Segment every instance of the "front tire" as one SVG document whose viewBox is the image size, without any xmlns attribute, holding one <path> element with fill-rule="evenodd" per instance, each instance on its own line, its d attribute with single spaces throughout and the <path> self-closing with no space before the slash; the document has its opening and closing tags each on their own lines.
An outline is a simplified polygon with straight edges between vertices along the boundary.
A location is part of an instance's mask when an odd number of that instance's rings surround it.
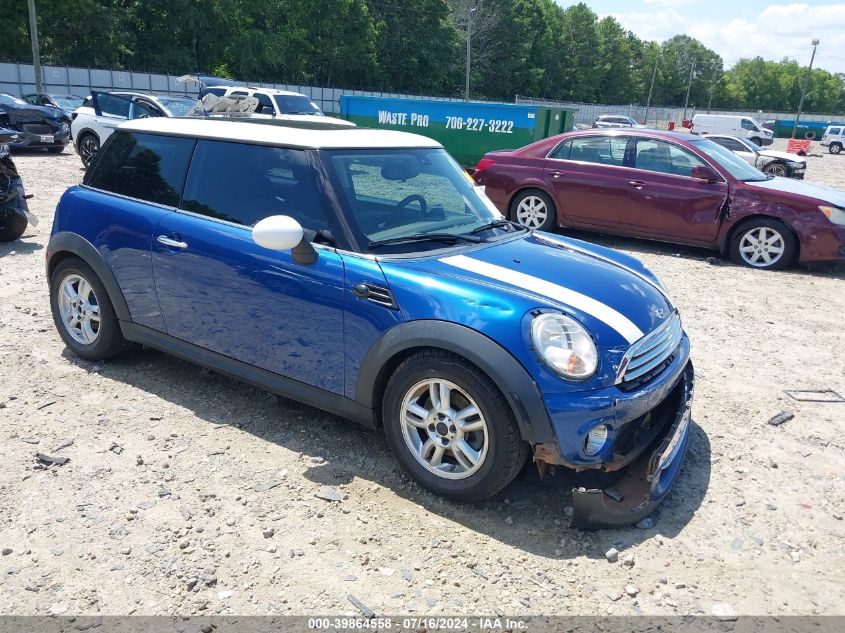
<svg viewBox="0 0 845 633">
<path fill-rule="evenodd" d="M 764 270 L 780 270 L 789 266 L 792 262 L 797 251 L 797 240 L 790 230 L 781 222 L 773 219 L 763 218 L 757 218 L 738 226 L 732 236 L 729 248 L 731 259 L 738 264 Z"/>
<path fill-rule="evenodd" d="M 787 169 L 785 165 L 781 163 L 771 163 L 763 169 L 764 173 L 774 176 L 781 177 L 786 177 L 789 175 Z"/>
<path fill-rule="evenodd" d="M 9 242 L 18 239 L 24 232 L 28 224 L 27 217 L 10 210 L 0 210 L 0 242 Z"/>
<path fill-rule="evenodd" d="M 458 501 L 471 502 L 482 500 L 498 492 L 513 480 L 525 463 L 528 447 L 522 439 L 508 402 L 490 379 L 457 355 L 441 350 L 430 349 L 416 353 L 399 364 L 388 382 L 383 399 L 382 418 L 386 438 L 394 454 L 406 472 L 422 486 L 441 496 Z"/>
<path fill-rule="evenodd" d="M 829 153 L 834 154 L 839 154 L 842 150 L 842 145 L 838 143 L 831 143 L 829 147 Z"/>
<path fill-rule="evenodd" d="M 759 137 L 754 137 L 750 139 L 750 140 L 759 147 L 762 147 L 762 139 L 758 138 Z"/>
<path fill-rule="evenodd" d="M 128 345 L 123 337 L 115 311 L 105 288 L 93 269 L 80 259 L 74 257 L 63 260 L 57 265 L 50 278 L 50 302 L 54 323 L 65 344 L 77 355 L 87 360 L 96 361 L 111 358 L 121 353 Z"/>
<path fill-rule="evenodd" d="M 510 207 L 510 218 L 514 221 L 527 228 L 544 231 L 552 231 L 557 224 L 557 213 L 554 203 L 546 193 L 537 189 L 528 189 L 519 193 L 512 201 Z"/>
<path fill-rule="evenodd" d="M 100 147 L 100 143 L 98 137 L 92 133 L 87 133 L 79 139 L 78 146 L 78 152 L 83 164 L 86 169 L 90 166 Z"/>
</svg>

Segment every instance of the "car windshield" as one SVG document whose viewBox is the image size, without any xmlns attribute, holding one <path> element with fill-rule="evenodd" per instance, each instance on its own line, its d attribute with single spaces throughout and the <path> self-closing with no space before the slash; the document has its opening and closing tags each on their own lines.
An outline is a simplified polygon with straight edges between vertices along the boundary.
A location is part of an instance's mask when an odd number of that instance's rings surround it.
<svg viewBox="0 0 845 633">
<path fill-rule="evenodd" d="M 158 101 L 162 106 L 171 116 L 178 117 L 186 116 L 191 109 L 197 104 L 195 99 L 178 98 L 158 97 Z"/>
<path fill-rule="evenodd" d="M 404 253 L 430 250 L 465 242 L 476 242 L 521 230 L 507 222 L 483 192 L 444 149 L 381 149 L 377 150 L 342 150 L 326 151 L 354 233 L 366 250 L 382 253 Z"/>
<path fill-rule="evenodd" d="M 54 95 L 53 99 L 59 107 L 65 110 L 75 110 L 83 104 L 84 98 L 72 95 Z"/>
<path fill-rule="evenodd" d="M 715 161 L 735 178 L 744 181 L 759 181 L 768 180 L 768 176 L 750 165 L 744 160 L 732 151 L 712 141 L 705 139 L 690 141 L 690 144 L 707 155 Z"/>
<path fill-rule="evenodd" d="M 15 105 L 27 105 L 27 102 L 21 99 L 12 96 L 7 94 L 0 94 L 0 104 Z"/>
<path fill-rule="evenodd" d="M 283 114 L 303 114 L 319 116 L 324 116 L 319 107 L 309 98 L 303 95 L 274 95 L 273 97 L 277 105 L 279 112 Z"/>
</svg>

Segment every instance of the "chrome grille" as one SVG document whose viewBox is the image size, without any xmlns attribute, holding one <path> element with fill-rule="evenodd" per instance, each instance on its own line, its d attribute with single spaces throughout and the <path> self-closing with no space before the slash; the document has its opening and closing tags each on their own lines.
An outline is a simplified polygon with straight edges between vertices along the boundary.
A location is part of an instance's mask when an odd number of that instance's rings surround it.
<svg viewBox="0 0 845 633">
<path fill-rule="evenodd" d="M 683 333 L 680 317 L 677 310 L 654 330 L 634 343 L 624 355 L 617 377 L 616 383 L 627 383 L 648 378 L 650 373 L 660 369 L 662 364 L 672 356 L 680 344 Z"/>
</svg>

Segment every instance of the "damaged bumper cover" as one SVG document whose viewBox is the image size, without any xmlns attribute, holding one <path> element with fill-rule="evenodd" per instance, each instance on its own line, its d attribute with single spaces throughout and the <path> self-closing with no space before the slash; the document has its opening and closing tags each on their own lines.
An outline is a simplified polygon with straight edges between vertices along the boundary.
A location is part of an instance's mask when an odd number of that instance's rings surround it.
<svg viewBox="0 0 845 633">
<path fill-rule="evenodd" d="M 666 414 L 667 419 L 660 433 L 639 456 L 636 460 L 627 467 L 619 480 L 613 485 L 605 489 L 595 489 L 573 488 L 573 510 L 572 523 L 574 527 L 589 529 L 629 525 L 638 521 L 652 512 L 666 496 L 679 471 L 686 452 L 690 428 L 694 375 L 692 364 L 688 362 L 680 378 L 666 400 L 673 405 Z"/>
</svg>

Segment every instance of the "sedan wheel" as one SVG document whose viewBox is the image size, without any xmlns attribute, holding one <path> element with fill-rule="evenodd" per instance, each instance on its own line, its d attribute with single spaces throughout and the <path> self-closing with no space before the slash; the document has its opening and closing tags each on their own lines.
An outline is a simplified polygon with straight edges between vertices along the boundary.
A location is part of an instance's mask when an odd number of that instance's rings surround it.
<svg viewBox="0 0 845 633">
<path fill-rule="evenodd" d="M 550 209 L 544 200 L 538 196 L 534 195 L 528 195 L 519 202 L 516 209 L 515 215 L 518 222 L 525 227 L 533 229 L 539 229 L 548 223 Z"/>
<path fill-rule="evenodd" d="M 742 235 L 739 245 L 739 252 L 744 262 L 753 267 L 766 268 L 775 266 L 783 256 L 786 246 L 783 235 L 775 229 L 763 226 L 751 229 Z"/>
<path fill-rule="evenodd" d="M 61 320 L 67 333 L 77 342 L 86 345 L 91 345 L 96 341 L 100 328 L 100 311 L 99 302 L 92 286 L 84 278 L 77 274 L 69 274 L 61 282 L 58 300 Z"/>
<path fill-rule="evenodd" d="M 462 479 L 470 476 L 481 468 L 487 455 L 489 435 L 486 420 L 474 400 L 455 383 L 441 379 L 426 379 L 415 384 L 407 393 L 402 404 L 402 433 L 407 447 L 419 463 L 430 473 L 445 479 Z"/>
<path fill-rule="evenodd" d="M 788 175 L 786 167 L 780 163 L 773 163 L 766 166 L 763 171 L 768 174 L 778 177 L 785 177 Z"/>
</svg>

